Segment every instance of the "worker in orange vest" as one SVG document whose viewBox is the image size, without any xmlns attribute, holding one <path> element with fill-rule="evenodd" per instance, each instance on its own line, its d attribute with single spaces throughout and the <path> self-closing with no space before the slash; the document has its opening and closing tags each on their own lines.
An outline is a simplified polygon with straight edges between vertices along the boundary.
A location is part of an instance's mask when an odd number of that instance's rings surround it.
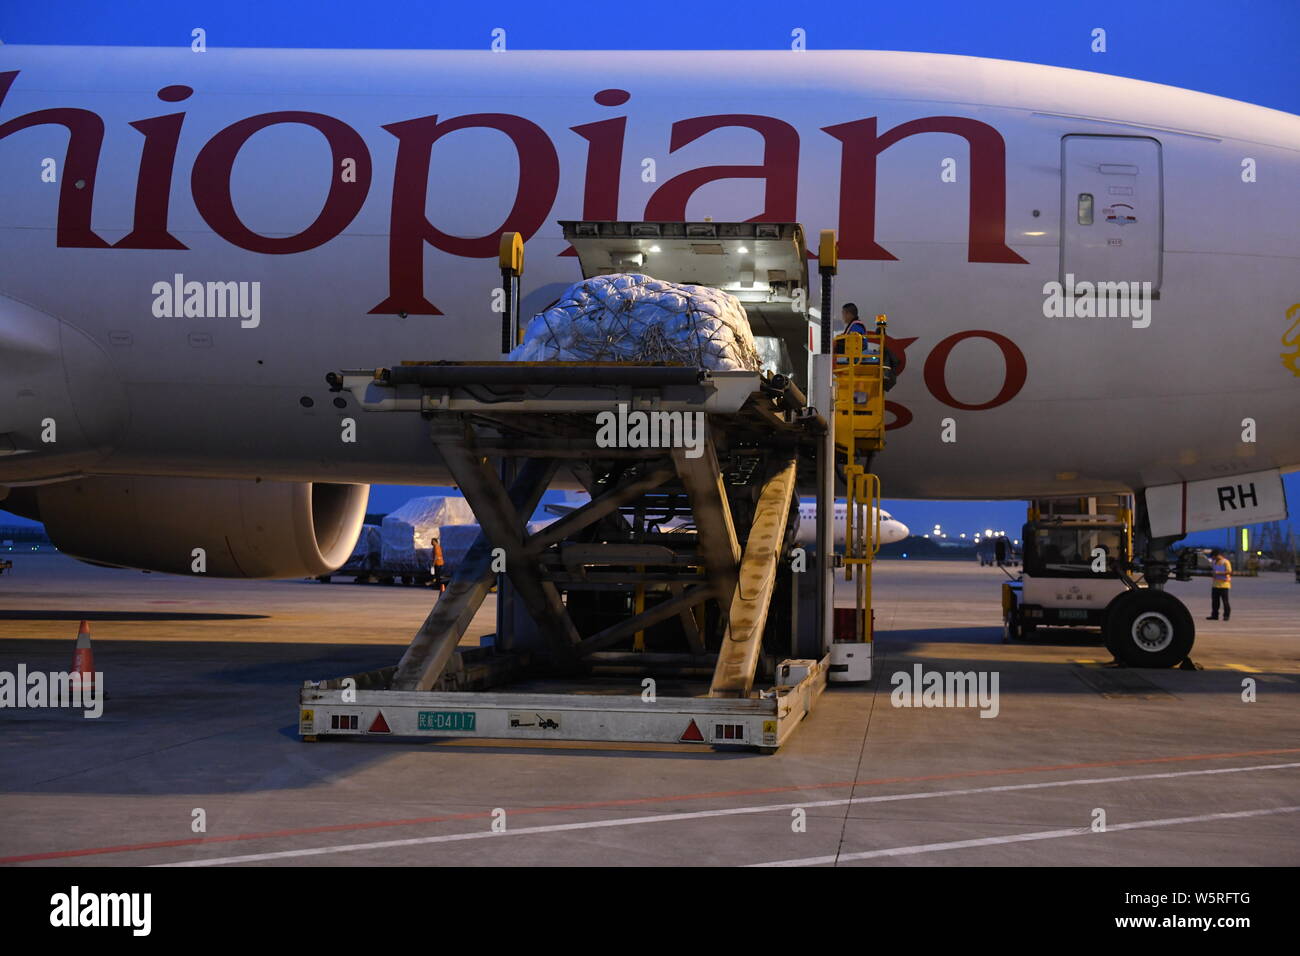
<svg viewBox="0 0 1300 956">
<path fill-rule="evenodd" d="M 441 592 L 444 588 L 444 555 L 439 541 L 436 537 L 432 542 L 433 554 L 433 584 L 435 588 Z"/>
<path fill-rule="evenodd" d="M 1206 620 L 1218 620 L 1221 603 L 1223 610 L 1223 618 L 1225 622 L 1229 620 L 1231 611 L 1230 602 L 1230 595 L 1232 568 L 1230 561 L 1218 549 L 1214 549 L 1211 554 L 1213 582 L 1212 587 L 1212 613 Z"/>
</svg>

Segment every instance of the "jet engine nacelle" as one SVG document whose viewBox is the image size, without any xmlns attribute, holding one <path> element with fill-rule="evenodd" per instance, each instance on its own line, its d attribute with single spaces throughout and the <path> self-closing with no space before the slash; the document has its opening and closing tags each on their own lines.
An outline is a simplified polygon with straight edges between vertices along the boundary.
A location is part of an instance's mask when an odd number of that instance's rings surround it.
<svg viewBox="0 0 1300 956">
<path fill-rule="evenodd" d="M 283 578 L 312 576 L 333 571 L 347 561 L 363 523 L 368 499 L 368 484 L 302 483 L 158 477 L 96 477 L 36 487 L 34 491 L 41 519 L 53 543 L 68 554 L 93 563 L 182 574 L 234 578 Z"/>
</svg>

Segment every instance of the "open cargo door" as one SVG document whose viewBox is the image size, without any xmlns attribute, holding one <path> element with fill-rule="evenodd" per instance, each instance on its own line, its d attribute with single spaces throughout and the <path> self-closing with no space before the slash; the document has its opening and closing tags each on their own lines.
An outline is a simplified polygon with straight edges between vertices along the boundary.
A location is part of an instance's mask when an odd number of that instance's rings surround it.
<svg viewBox="0 0 1300 956">
<path fill-rule="evenodd" d="M 754 222 L 673 222 L 559 221 L 565 238 L 577 253 L 583 278 L 616 273 L 640 273 L 669 282 L 716 287 L 737 297 L 745 309 L 765 369 L 789 376 L 802 390 L 807 388 L 808 324 L 808 255 L 803 229 L 798 223 Z"/>
</svg>

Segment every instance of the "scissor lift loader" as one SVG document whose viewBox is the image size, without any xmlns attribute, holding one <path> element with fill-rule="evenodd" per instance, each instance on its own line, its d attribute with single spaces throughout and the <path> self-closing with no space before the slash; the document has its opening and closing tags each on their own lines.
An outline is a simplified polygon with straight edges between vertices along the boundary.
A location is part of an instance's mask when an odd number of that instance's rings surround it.
<svg viewBox="0 0 1300 956">
<path fill-rule="evenodd" d="M 419 414 L 429 421 L 431 440 L 480 522 L 481 534 L 396 666 L 350 677 L 306 683 L 300 694 L 300 733 L 306 738 L 365 734 L 678 743 L 778 748 L 809 711 L 827 683 L 830 622 L 823 598 L 831 584 L 829 546 L 803 571 L 790 558 L 798 522 L 796 487 L 813 485 L 827 465 L 830 418 L 811 406 L 793 373 L 719 371 L 669 364 L 505 362 L 409 362 L 383 369 L 330 373 L 332 387 L 351 392 L 369 412 Z M 638 268 L 661 278 L 733 289 L 761 275 L 765 328 L 796 348 L 807 340 L 807 319 L 797 310 L 807 287 L 807 252 L 797 223 L 567 223 L 562 224 L 586 276 Z M 599 414 L 613 412 L 703 416 L 703 440 L 690 446 L 627 447 L 600 441 Z M 525 523 L 559 474 L 582 484 L 592 500 L 531 535 Z M 518 341 L 517 290 L 523 247 L 509 235 L 503 243 L 502 266 L 508 297 L 503 346 Z M 462 646 L 469 626 L 494 584 L 499 584 L 497 633 L 480 647 Z M 816 601 L 800 601 L 797 574 L 817 575 Z"/>
</svg>

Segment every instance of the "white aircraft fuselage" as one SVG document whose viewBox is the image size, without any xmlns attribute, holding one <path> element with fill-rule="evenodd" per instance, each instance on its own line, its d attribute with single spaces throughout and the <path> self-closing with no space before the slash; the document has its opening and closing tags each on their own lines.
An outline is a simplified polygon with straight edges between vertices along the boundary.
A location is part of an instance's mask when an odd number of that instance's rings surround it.
<svg viewBox="0 0 1300 956">
<path fill-rule="evenodd" d="M 890 497 L 1026 497 L 1115 491 L 1299 464 L 1300 117 L 1220 98 L 1111 76 L 963 57 L 883 52 L 590 53 L 132 49 L 0 46 L 0 60 L 0 485 L 34 484 L 87 475 L 151 475 L 317 482 L 435 483 L 446 480 L 419 416 L 367 415 L 324 383 L 329 369 L 499 357 L 497 240 L 504 230 L 526 236 L 525 318 L 581 277 L 560 236 L 557 219 L 775 220 L 838 230 L 840 263 L 835 300 L 889 315 L 892 345 L 904 363 L 889 402 L 888 448 L 874 464 Z M 1152 283 L 1147 325 L 1122 317 L 1048 317 L 1045 285 L 1074 280 Z M 340 421 L 357 418 L 356 442 L 340 442 Z"/>
<path fill-rule="evenodd" d="M 869 520 L 873 525 L 872 533 L 877 544 L 888 544 L 903 540 L 910 534 L 909 528 L 884 509 L 872 509 Z M 817 508 L 815 500 L 799 500 L 800 523 L 796 538 L 797 544 L 805 546 L 815 545 Z M 846 543 L 848 506 L 844 500 L 837 500 L 834 505 L 832 520 L 833 544 L 842 548 Z"/>
</svg>

